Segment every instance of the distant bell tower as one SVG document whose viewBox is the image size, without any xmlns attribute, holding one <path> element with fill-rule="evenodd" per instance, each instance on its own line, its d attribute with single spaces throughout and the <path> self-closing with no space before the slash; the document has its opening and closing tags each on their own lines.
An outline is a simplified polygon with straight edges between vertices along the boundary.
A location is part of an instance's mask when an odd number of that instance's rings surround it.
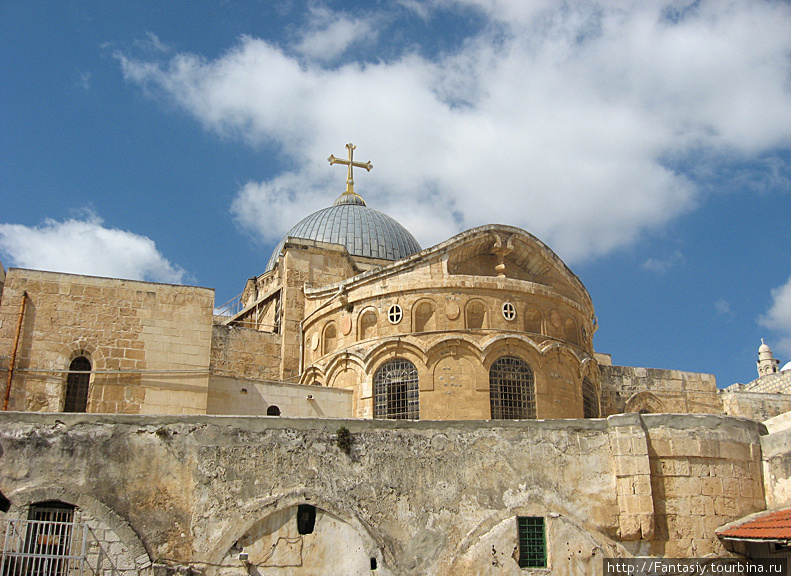
<svg viewBox="0 0 791 576">
<path fill-rule="evenodd" d="M 759 359 L 757 363 L 757 369 L 759 376 L 763 376 L 776 373 L 778 370 L 779 360 L 774 359 L 772 351 L 769 346 L 765 344 L 763 339 L 761 339 L 762 344 L 759 348 Z"/>
</svg>

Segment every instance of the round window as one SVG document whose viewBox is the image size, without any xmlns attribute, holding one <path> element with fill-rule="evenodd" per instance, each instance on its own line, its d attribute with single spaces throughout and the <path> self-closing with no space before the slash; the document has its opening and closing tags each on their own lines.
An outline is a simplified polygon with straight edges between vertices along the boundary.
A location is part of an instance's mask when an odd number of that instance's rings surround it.
<svg viewBox="0 0 791 576">
<path fill-rule="evenodd" d="M 388 320 L 393 324 L 398 324 L 401 320 L 403 316 L 402 308 L 396 304 L 391 306 L 388 310 Z"/>
<path fill-rule="evenodd" d="M 513 304 L 509 302 L 505 302 L 502 307 L 502 311 L 503 315 L 506 320 L 511 321 L 516 318 L 516 310 Z"/>
</svg>

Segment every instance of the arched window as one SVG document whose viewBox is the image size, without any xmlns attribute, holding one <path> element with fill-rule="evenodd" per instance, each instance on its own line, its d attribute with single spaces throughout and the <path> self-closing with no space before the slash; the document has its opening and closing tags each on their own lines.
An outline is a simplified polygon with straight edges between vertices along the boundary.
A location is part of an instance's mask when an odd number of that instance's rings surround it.
<svg viewBox="0 0 791 576">
<path fill-rule="evenodd" d="M 88 396 L 91 366 L 90 360 L 83 356 L 79 356 L 70 362 L 69 373 L 67 377 L 64 412 L 86 412 Z"/>
<path fill-rule="evenodd" d="M 498 359 L 493 363 L 489 371 L 491 415 L 491 419 L 531 419 L 536 417 L 534 382 L 533 372 L 528 364 L 518 358 L 510 356 L 506 356 Z"/>
<path fill-rule="evenodd" d="M 486 307 L 481 301 L 474 300 L 469 302 L 465 310 L 466 329 L 477 329 L 486 328 Z"/>
<path fill-rule="evenodd" d="M 429 331 L 435 329 L 433 318 L 434 314 L 434 304 L 428 301 L 422 301 L 417 307 L 415 314 L 414 332 L 420 332 Z"/>
<path fill-rule="evenodd" d="M 322 353 L 326 355 L 334 350 L 336 346 L 337 334 L 337 330 L 335 324 L 331 323 L 326 326 L 324 332 L 323 345 L 322 349 Z"/>
<path fill-rule="evenodd" d="M 267 409 L 267 416 L 279 416 L 281 415 L 281 411 L 278 406 L 274 405 L 270 405 Z"/>
<path fill-rule="evenodd" d="M 528 307 L 525 311 L 524 324 L 524 328 L 525 332 L 538 334 L 542 334 L 542 316 L 540 311 L 536 308 L 532 307 Z"/>
<path fill-rule="evenodd" d="M 359 321 L 360 325 L 360 340 L 376 337 L 377 333 L 377 315 L 373 310 L 369 310 L 363 313 Z"/>
<path fill-rule="evenodd" d="M 598 398 L 594 384 L 587 378 L 584 378 L 582 386 L 583 406 L 583 414 L 584 418 L 600 418 Z"/>
<path fill-rule="evenodd" d="M 374 417 L 390 419 L 419 419 L 419 400 L 418 373 L 416 367 L 407 360 L 398 358 L 388 362 L 378 369 L 374 377 Z"/>
</svg>

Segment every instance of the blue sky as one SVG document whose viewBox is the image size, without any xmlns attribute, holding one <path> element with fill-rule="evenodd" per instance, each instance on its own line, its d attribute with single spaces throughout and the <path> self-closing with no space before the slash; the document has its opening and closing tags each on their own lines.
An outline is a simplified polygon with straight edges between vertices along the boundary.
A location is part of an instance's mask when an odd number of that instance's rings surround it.
<svg viewBox="0 0 791 576">
<path fill-rule="evenodd" d="M 331 203 L 344 190 L 345 170 L 327 165 L 328 155 L 343 156 L 345 142 L 357 144 L 356 159 L 373 161 L 374 170 L 356 177 L 356 189 L 370 205 L 400 220 L 426 248 L 472 226 L 496 222 L 522 227 L 546 242 L 577 273 L 592 295 L 600 327 L 593 344 L 619 364 L 715 373 L 720 386 L 752 380 L 761 336 L 784 363 L 791 355 L 791 4 L 771 1 L 568 2 L 456 0 L 368 2 L 115 2 L 46 2 L 5 0 L 0 6 L 0 186 L 4 200 L 0 223 L 0 258 L 5 265 L 215 287 L 219 305 L 240 293 L 247 278 L 261 273 L 278 238 L 302 217 Z"/>
</svg>

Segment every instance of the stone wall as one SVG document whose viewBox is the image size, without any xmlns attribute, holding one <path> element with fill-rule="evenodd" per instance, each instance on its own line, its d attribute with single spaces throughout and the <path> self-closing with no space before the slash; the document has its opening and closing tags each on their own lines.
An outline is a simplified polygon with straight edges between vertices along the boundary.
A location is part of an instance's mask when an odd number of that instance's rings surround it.
<svg viewBox="0 0 791 576">
<path fill-rule="evenodd" d="M 766 429 L 751 421 L 718 416 L 622 415 L 607 419 L 485 422 L 416 422 L 267 418 L 6 413 L 0 415 L 0 491 L 16 505 L 25 501 L 24 494 L 37 486 L 57 487 L 65 495 L 90 496 L 108 506 L 138 534 L 150 558 L 215 574 L 245 576 L 247 570 L 236 557 L 244 548 L 260 573 L 277 566 L 279 574 L 369 574 L 375 562 L 379 574 L 429 575 L 530 574 L 518 567 L 516 517 L 544 518 L 548 561 L 551 574 L 591 574 L 601 569 L 601 558 L 646 554 L 689 556 L 723 552 L 713 528 L 763 508 L 759 437 Z M 299 504 L 316 507 L 315 531 L 301 535 L 294 524 Z M 352 432 L 349 454 L 338 448 L 335 432 L 342 424 Z"/>
<path fill-rule="evenodd" d="M 781 508 L 791 506 L 791 428 L 784 428 L 761 438 L 761 445 L 763 452 L 763 473 L 766 486 L 766 502 L 768 508 Z"/>
<path fill-rule="evenodd" d="M 222 415 L 266 415 L 269 407 L 276 406 L 283 417 L 336 418 L 351 418 L 353 391 L 349 390 L 271 382 L 254 381 L 213 375 L 210 379 L 207 406 L 207 414 Z"/>
<path fill-rule="evenodd" d="M 738 386 L 745 391 L 752 392 L 791 394 L 791 370 L 780 372 L 763 376 L 747 384 Z"/>
<path fill-rule="evenodd" d="M 213 375 L 256 380 L 279 380 L 280 370 L 281 335 L 235 326 L 213 325 L 212 332 L 210 368 Z"/>
<path fill-rule="evenodd" d="M 715 376 L 708 374 L 646 368 L 600 365 L 602 397 L 601 402 L 603 415 L 632 412 L 665 413 L 722 414 L 722 404 L 718 396 Z"/>
<path fill-rule="evenodd" d="M 732 386 L 719 392 L 723 407 L 723 412 L 728 415 L 753 419 L 761 422 L 780 415 L 791 410 L 791 394 L 783 393 L 769 393 L 735 390 Z"/>
<path fill-rule="evenodd" d="M 12 352 L 23 293 L 27 296 L 10 399 L 10 409 L 36 411 L 59 411 L 63 409 L 67 375 L 72 359 L 81 356 L 90 360 L 92 371 L 87 408 L 88 412 L 163 413 L 204 413 L 206 405 L 213 303 L 213 290 L 201 288 L 17 269 L 8 272 L 0 309 L 0 355 L 7 365 Z"/>
</svg>

